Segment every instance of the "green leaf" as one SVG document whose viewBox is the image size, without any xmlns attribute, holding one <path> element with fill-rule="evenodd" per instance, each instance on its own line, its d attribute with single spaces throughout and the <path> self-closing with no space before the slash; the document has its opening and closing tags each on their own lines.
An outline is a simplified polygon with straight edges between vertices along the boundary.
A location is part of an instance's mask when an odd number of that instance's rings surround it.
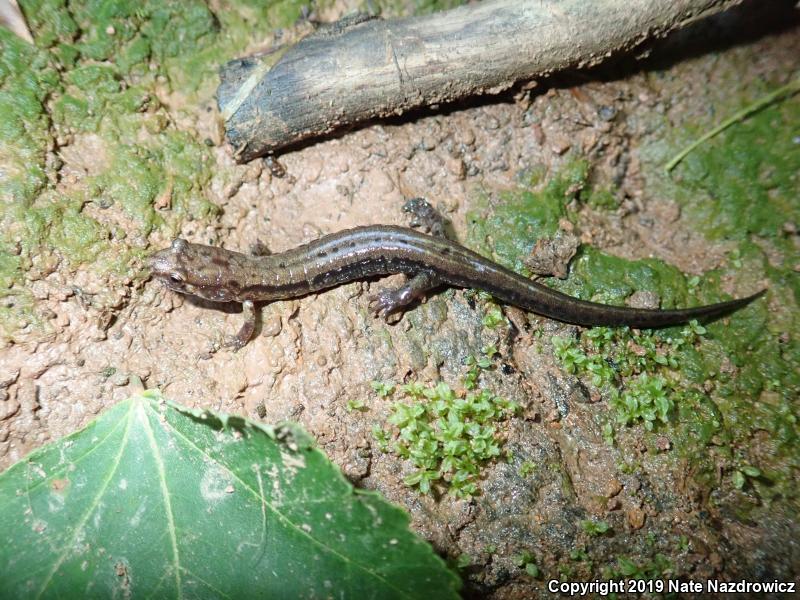
<svg viewBox="0 0 800 600">
<path fill-rule="evenodd" d="M 525 565 L 525 570 L 530 577 L 534 578 L 538 578 L 540 573 L 538 566 L 533 563 L 529 563 Z"/>
<path fill-rule="evenodd" d="M 394 393 L 395 387 L 394 383 L 389 381 L 385 382 L 381 381 L 372 381 L 371 385 L 374 391 L 381 397 L 386 397 Z"/>
<path fill-rule="evenodd" d="M 741 471 L 748 477 L 755 478 L 760 477 L 762 473 L 757 467 L 749 466 L 742 466 Z"/>
<path fill-rule="evenodd" d="M 587 534 L 597 536 L 603 535 L 611 529 L 611 526 L 605 521 L 581 520 L 580 524 L 582 528 Z"/>
<path fill-rule="evenodd" d="M 0 476 L 0 598 L 52 598 L 119 597 L 138 598 L 363 597 L 400 598 L 457 597 L 458 580 L 425 542 L 408 531 L 408 515 L 373 493 L 355 490 L 295 424 L 267 428 L 238 417 L 189 410 L 164 401 L 158 393 L 149 392 L 116 405 L 82 430 L 32 453 Z"/>
<path fill-rule="evenodd" d="M 619 569 L 622 574 L 627 577 L 630 577 L 639 572 L 638 566 L 632 561 L 626 557 L 619 557 L 618 560 Z"/>
</svg>

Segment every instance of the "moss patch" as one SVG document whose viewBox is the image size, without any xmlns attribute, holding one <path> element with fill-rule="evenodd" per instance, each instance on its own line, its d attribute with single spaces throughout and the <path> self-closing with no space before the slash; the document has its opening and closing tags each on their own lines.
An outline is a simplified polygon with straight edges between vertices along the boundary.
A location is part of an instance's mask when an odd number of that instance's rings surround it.
<svg viewBox="0 0 800 600">
<path fill-rule="evenodd" d="M 580 298 L 619 305 L 634 291 L 647 290 L 657 294 L 664 308 L 705 304 L 730 298 L 722 290 L 722 281 L 738 280 L 746 291 L 757 290 L 763 280 L 770 280 L 768 296 L 722 320 L 709 324 L 699 339 L 691 329 L 674 328 L 656 333 L 602 328 L 587 329 L 576 339 L 555 341 L 555 351 L 565 368 L 579 375 L 589 387 L 597 388 L 608 402 L 611 417 L 603 419 L 605 438 L 611 443 L 631 427 L 656 431 L 645 435 L 645 443 L 656 452 L 657 435 L 666 435 L 672 442 L 674 456 L 688 459 L 696 480 L 711 486 L 720 466 L 726 475 L 726 485 L 755 489 L 769 499 L 797 498 L 798 414 L 796 398 L 800 396 L 800 333 L 792 267 L 800 263 L 800 257 L 783 233 L 787 215 L 794 215 L 798 204 L 797 169 L 793 158 L 784 156 L 770 169 L 764 166 L 769 150 L 757 149 L 761 166 L 755 168 L 745 149 L 756 142 L 748 130 L 722 162 L 722 172 L 702 178 L 710 187 L 721 186 L 726 173 L 741 172 L 756 178 L 756 184 L 739 175 L 740 189 L 728 181 L 726 195 L 697 192 L 698 180 L 668 183 L 679 199 L 694 197 L 697 205 L 687 210 L 690 224 L 712 238 L 723 234 L 740 242 L 725 267 L 697 277 L 687 277 L 676 268 L 655 258 L 629 262 L 584 245 L 573 261 L 567 281 L 547 281 L 553 287 Z M 574 161 L 546 183 L 506 195 L 493 207 L 485 198 L 469 217 L 471 245 L 519 272 L 527 274 L 522 261 L 540 236 L 553 235 L 560 219 L 576 219 L 567 209 L 570 200 L 591 198 L 585 166 Z M 778 129 L 786 139 L 772 141 L 776 152 L 793 151 L 792 131 L 797 131 L 800 119 L 787 121 Z M 772 203 L 770 208 L 749 208 L 759 213 L 750 221 L 739 213 L 745 193 Z M 713 220 L 707 232 L 699 215 L 709 215 L 716 211 L 723 213 L 721 224 Z M 779 298 L 780 311 L 769 313 L 768 298 Z M 764 245 L 783 257 L 781 261 L 768 260 Z M 796 114 L 793 108 L 774 108 L 785 116 Z M 775 128 L 775 114 L 760 117 Z M 752 441 L 763 431 L 757 446 Z M 739 172 L 735 161 L 744 162 Z"/>
<path fill-rule="evenodd" d="M 207 195 L 215 164 L 205 141 L 186 122 L 211 100 L 218 83 L 216 72 L 222 62 L 244 51 L 251 41 L 264 39 L 274 28 L 287 26 L 299 17 L 302 3 L 297 0 L 267 3 L 235 2 L 214 14 L 205 2 L 135 2 L 28 0 L 20 2 L 37 44 L 33 47 L 0 28 L 0 194 L 5 200 L 0 208 L 0 337 L 12 340 L 24 325 L 41 322 L 28 283 L 61 265 L 73 270 L 86 266 L 107 279 L 111 289 L 124 285 L 143 253 L 142 242 L 156 227 L 171 233 L 185 219 L 205 219 L 218 211 Z M 64 172 L 80 173 L 76 178 L 64 181 Z"/>
<path fill-rule="evenodd" d="M 712 417 L 711 422 L 719 423 L 713 455 L 696 444 L 688 446 L 698 476 L 711 485 L 716 467 L 721 464 L 732 487 L 748 489 L 769 500 L 783 499 L 797 505 L 798 433 L 800 379 L 800 278 L 797 273 L 800 257 L 796 233 L 800 215 L 800 100 L 796 95 L 768 107 L 729 128 L 691 152 L 668 177 L 662 172 L 664 162 L 680 148 L 716 123 L 690 123 L 685 130 L 670 131 L 666 142 L 654 143 L 642 149 L 648 184 L 657 193 L 673 198 L 682 205 L 685 222 L 712 239 L 736 243 L 726 266 L 712 273 L 699 284 L 701 296 L 715 295 L 721 279 L 735 278 L 752 290 L 767 282 L 770 302 L 759 301 L 728 320 L 709 325 L 709 335 L 683 370 L 687 377 L 710 391 L 699 414 L 688 405 L 681 415 L 695 434 L 707 429 L 700 415 Z M 757 84 L 741 90 L 739 97 L 710 111 L 719 122 L 779 85 Z"/>
<path fill-rule="evenodd" d="M 710 140 L 690 153 L 676 169 L 671 197 L 683 205 L 692 221 L 711 238 L 746 240 L 751 234 L 783 240 L 782 229 L 787 221 L 800 222 L 800 204 L 797 195 L 800 190 L 800 142 L 797 138 L 797 125 L 800 121 L 800 100 L 790 98 L 782 102 L 764 109 L 741 122 L 733 125 L 715 139 Z M 688 128 L 689 136 L 702 134 L 699 128 Z M 663 185 L 669 182 L 669 178 L 658 178 Z M 723 114 L 727 109 L 718 109 L 715 114 Z"/>
<path fill-rule="evenodd" d="M 526 185 L 517 191 L 502 193 L 497 202 L 490 205 L 488 198 L 479 198 L 467 216 L 469 228 L 466 241 L 473 249 L 521 273 L 530 274 L 523 261 L 531 252 L 537 239 L 554 235 L 559 227 L 559 220 L 567 216 L 566 206 L 584 190 L 588 183 L 588 163 L 582 160 L 573 160 L 546 182 L 542 182 L 544 174 L 538 171 L 526 175 Z"/>
</svg>

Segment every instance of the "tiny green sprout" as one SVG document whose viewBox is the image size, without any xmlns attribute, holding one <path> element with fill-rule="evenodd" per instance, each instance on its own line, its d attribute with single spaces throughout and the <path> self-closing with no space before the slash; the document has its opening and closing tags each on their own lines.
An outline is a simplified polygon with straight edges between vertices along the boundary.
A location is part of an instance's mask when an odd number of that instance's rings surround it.
<svg viewBox="0 0 800 600">
<path fill-rule="evenodd" d="M 654 557 L 640 566 L 636 564 L 633 560 L 623 556 L 617 558 L 618 571 L 622 576 L 632 579 L 654 579 L 663 578 L 665 574 L 672 573 L 674 569 L 668 558 L 664 555 L 660 553 L 656 553 Z"/>
<path fill-rule="evenodd" d="M 478 380 L 480 376 L 480 368 L 477 364 L 477 362 L 474 357 L 471 356 L 464 362 L 470 367 L 465 375 L 463 381 L 465 389 L 472 390 L 478 386 Z"/>
<path fill-rule="evenodd" d="M 557 568 L 558 573 L 559 577 L 562 581 L 567 581 L 575 579 L 574 572 L 575 572 L 572 566 L 567 564 L 560 563 Z"/>
<path fill-rule="evenodd" d="M 684 398 L 689 389 L 675 375 L 683 351 L 691 346 L 698 338 L 706 333 L 706 329 L 695 320 L 679 331 L 656 332 L 634 331 L 628 328 L 597 327 L 584 331 L 577 337 L 552 337 L 553 352 L 564 370 L 588 381 L 608 400 L 610 406 L 615 409 L 617 422 L 631 426 L 641 422 L 647 430 L 652 430 L 657 423 L 667 423 L 677 399 Z M 611 425 L 604 427 L 604 438 L 609 443 L 613 442 Z"/>
<path fill-rule="evenodd" d="M 495 554 L 497 551 L 497 546 L 493 544 L 489 544 L 484 548 L 484 552 L 488 554 Z"/>
<path fill-rule="evenodd" d="M 706 328 L 700 325 L 698 321 L 693 319 L 688 323 L 688 327 L 692 333 L 698 336 L 702 336 L 707 332 Z"/>
<path fill-rule="evenodd" d="M 458 395 L 447 383 L 441 381 L 430 387 L 418 383 L 407 384 L 399 389 L 411 398 L 410 402 L 395 401 L 388 421 L 394 427 L 392 452 L 411 462 L 415 470 L 403 480 L 406 485 L 417 487 L 421 493 L 429 493 L 435 483 L 458 497 L 469 498 L 477 494 L 481 466 L 488 461 L 500 457 L 502 452 L 496 424 L 519 411 L 519 405 L 493 394 L 487 389 Z M 382 431 L 375 438 L 388 447 L 389 434 Z M 481 369 L 475 364 L 474 369 Z"/>
<path fill-rule="evenodd" d="M 582 520 L 580 523 L 581 528 L 590 536 L 600 536 L 610 531 L 612 527 L 605 521 Z"/>
<path fill-rule="evenodd" d="M 346 407 L 349 412 L 358 411 L 366 411 L 367 409 L 363 400 L 359 399 L 351 399 L 346 402 Z"/>
<path fill-rule="evenodd" d="M 669 388 L 664 376 L 641 373 L 620 396 L 611 399 L 611 404 L 616 408 L 618 421 L 623 424 L 631 424 L 639 420 L 643 421 L 646 429 L 653 430 L 655 420 L 667 423 L 669 413 L 673 410 L 674 402 L 668 394 Z"/>
<path fill-rule="evenodd" d="M 746 476 L 752 478 L 756 478 L 761 477 L 762 473 L 761 470 L 756 467 L 750 466 L 742 466 L 741 470 Z"/>
<path fill-rule="evenodd" d="M 615 375 L 613 369 L 603 360 L 595 357 L 586 363 L 586 371 L 591 374 L 591 380 L 593 385 L 600 387 L 607 384 L 613 380 Z"/>
<path fill-rule="evenodd" d="M 424 391 L 422 395 L 431 400 L 439 400 L 447 402 L 456 402 L 455 393 L 446 382 L 440 381 L 433 388 L 429 388 Z"/>
<path fill-rule="evenodd" d="M 422 383 L 416 382 L 412 382 L 402 386 L 401 390 L 406 394 L 416 399 L 422 398 L 426 389 L 426 388 Z"/>
<path fill-rule="evenodd" d="M 592 347 L 598 351 L 605 349 L 613 342 L 614 336 L 614 329 L 607 327 L 594 327 L 584 332 L 584 335 Z"/>
<path fill-rule="evenodd" d="M 531 552 L 524 550 L 523 552 L 513 558 L 514 562 L 516 566 L 525 570 L 527 574 L 534 578 L 536 578 L 541 574 L 535 562 L 535 558 Z"/>
<path fill-rule="evenodd" d="M 602 428 L 602 434 L 603 438 L 607 445 L 613 446 L 615 442 L 615 433 L 614 428 L 611 422 L 606 422 Z"/>
<path fill-rule="evenodd" d="M 762 471 L 756 467 L 745 465 L 734 471 L 732 475 L 732 481 L 734 486 L 739 490 L 743 489 L 748 479 L 756 479 L 762 477 Z"/>
<path fill-rule="evenodd" d="M 729 253 L 729 257 L 733 266 L 738 269 L 742 267 L 743 264 L 741 258 L 741 253 L 738 248 L 733 250 L 733 251 Z"/>
<path fill-rule="evenodd" d="M 529 563 L 535 561 L 535 558 L 531 552 L 527 550 L 523 550 L 520 554 L 513 557 L 513 560 L 516 566 L 520 567 L 520 568 Z"/>
<path fill-rule="evenodd" d="M 570 551 L 570 559 L 574 561 L 579 562 L 588 561 L 589 557 L 585 549 L 581 548 L 577 548 Z"/>
<path fill-rule="evenodd" d="M 632 578 L 638 574 L 640 574 L 640 570 L 638 566 L 631 560 L 626 557 L 620 556 L 617 561 L 619 570 L 622 575 L 629 578 Z"/>
<path fill-rule="evenodd" d="M 436 472 L 425 469 L 418 469 L 418 470 L 405 478 L 404 481 L 405 485 L 412 487 L 417 486 L 422 494 L 428 494 L 431 490 L 431 482 L 436 481 L 438 477 Z"/>
<path fill-rule="evenodd" d="M 482 320 L 482 324 L 489 329 L 494 329 L 503 323 L 505 319 L 501 310 L 497 305 L 492 305 L 488 310 Z"/>
<path fill-rule="evenodd" d="M 489 344 L 482 347 L 481 351 L 486 357 L 491 358 L 500 353 L 494 344 Z"/>
<path fill-rule="evenodd" d="M 492 357 L 499 352 L 494 345 L 486 345 L 481 350 L 483 356 L 477 357 L 470 355 L 464 360 L 464 364 L 469 368 L 463 380 L 464 387 L 469 390 L 476 389 L 481 371 L 492 368 Z"/>
<path fill-rule="evenodd" d="M 379 449 L 382 452 L 388 452 L 389 448 L 389 437 L 386 431 L 377 424 L 374 424 L 372 428 L 373 439 L 375 439 Z"/>
<path fill-rule="evenodd" d="M 578 340 L 573 338 L 564 338 L 557 336 L 552 339 L 556 357 L 561 361 L 562 365 L 566 371 L 572 374 L 576 374 L 588 370 L 589 358 L 580 346 Z M 596 371 L 599 369 L 599 365 L 591 367 Z"/>
<path fill-rule="evenodd" d="M 470 566 L 473 562 L 471 556 L 465 553 L 458 555 L 456 560 L 455 565 L 458 570 L 462 570 Z"/>
<path fill-rule="evenodd" d="M 536 471 L 536 464 L 531 461 L 524 461 L 520 467 L 519 472 L 520 476 L 524 478 L 532 474 Z"/>
<path fill-rule="evenodd" d="M 687 280 L 687 286 L 691 292 L 694 292 L 699 285 L 700 281 L 700 277 L 696 275 L 691 277 Z"/>
<path fill-rule="evenodd" d="M 683 553 L 688 552 L 690 548 L 690 544 L 688 538 L 684 535 L 680 535 L 678 542 L 678 552 Z"/>
<path fill-rule="evenodd" d="M 374 391 L 381 397 L 387 397 L 395 392 L 395 384 L 390 381 L 372 381 L 371 385 Z"/>
<path fill-rule="evenodd" d="M 664 574 L 671 573 L 674 569 L 669 559 L 663 553 L 656 553 L 652 560 L 647 564 L 647 576 L 651 579 L 661 578 Z"/>
</svg>

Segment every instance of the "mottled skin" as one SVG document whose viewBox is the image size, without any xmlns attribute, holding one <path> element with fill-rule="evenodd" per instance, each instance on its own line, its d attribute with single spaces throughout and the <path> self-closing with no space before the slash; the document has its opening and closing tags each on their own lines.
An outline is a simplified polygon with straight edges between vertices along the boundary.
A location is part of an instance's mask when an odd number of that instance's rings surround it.
<svg viewBox="0 0 800 600">
<path fill-rule="evenodd" d="M 356 280 L 394 273 L 404 273 L 411 278 L 397 290 L 384 290 L 371 298 L 371 309 L 385 317 L 403 308 L 437 285 L 483 289 L 504 302 L 560 321 L 587 326 L 627 326 L 639 328 L 657 328 L 685 323 L 693 319 L 706 320 L 715 318 L 740 308 L 761 295 L 763 291 L 748 297 L 705 306 L 672 310 L 656 310 L 614 306 L 579 300 L 546 287 L 485 258 L 440 235 L 432 236 L 404 227 L 375 225 L 355 228 L 325 236 L 308 244 L 274 255 L 254 256 L 176 239 L 170 247 L 155 254 L 152 260 L 153 274 L 173 290 L 217 302 L 242 302 L 246 319 L 244 326 L 228 344 L 240 349 L 251 338 L 255 327 L 254 302 L 294 298 Z M 439 235 L 443 229 L 435 224 L 429 228 Z"/>
</svg>

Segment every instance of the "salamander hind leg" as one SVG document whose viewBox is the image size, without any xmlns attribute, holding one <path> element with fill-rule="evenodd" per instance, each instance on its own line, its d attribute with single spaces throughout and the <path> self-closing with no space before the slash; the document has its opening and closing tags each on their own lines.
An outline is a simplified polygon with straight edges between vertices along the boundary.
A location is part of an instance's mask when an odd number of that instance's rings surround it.
<svg viewBox="0 0 800 600">
<path fill-rule="evenodd" d="M 381 316 L 388 322 L 398 322 L 402 314 L 402 309 L 425 296 L 426 292 L 440 284 L 439 280 L 432 271 L 421 271 L 406 281 L 404 285 L 395 289 L 384 289 L 369 297 L 370 310 L 377 316 Z"/>
<path fill-rule="evenodd" d="M 408 199 L 403 207 L 403 211 L 409 213 L 411 216 L 409 225 L 414 228 L 422 228 L 424 232 L 437 237 L 447 237 L 446 230 L 446 220 L 426 199 L 419 197 Z"/>
</svg>

